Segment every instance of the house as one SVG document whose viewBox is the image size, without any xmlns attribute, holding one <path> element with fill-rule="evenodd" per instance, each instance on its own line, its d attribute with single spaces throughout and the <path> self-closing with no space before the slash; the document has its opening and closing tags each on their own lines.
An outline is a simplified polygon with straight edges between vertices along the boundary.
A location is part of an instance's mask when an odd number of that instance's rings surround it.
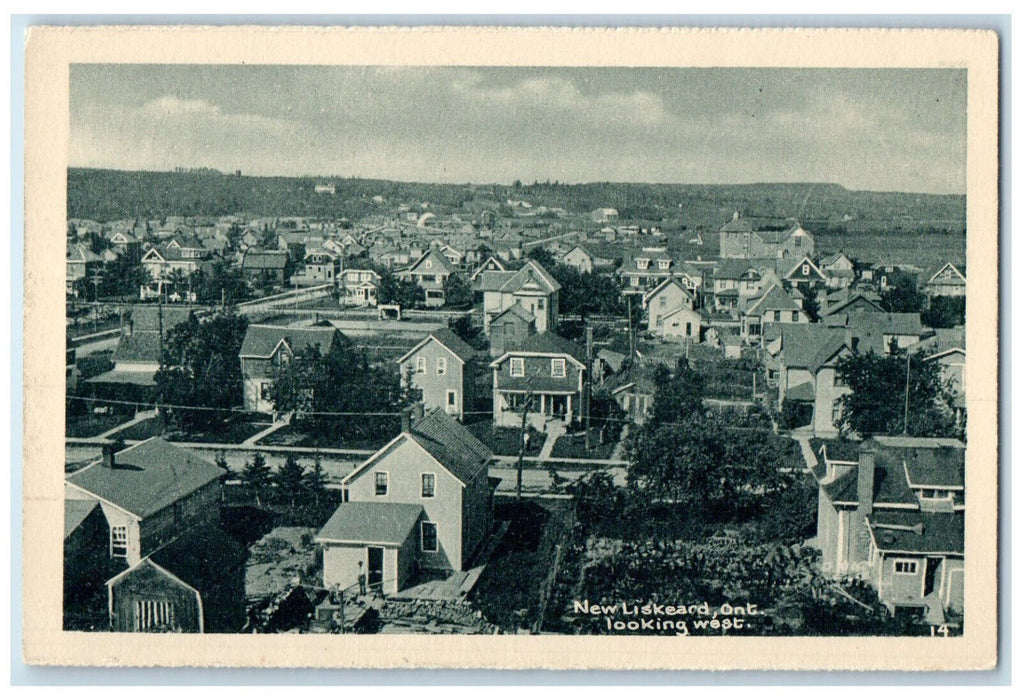
<svg viewBox="0 0 1022 700">
<path fill-rule="evenodd" d="M 324 356 L 330 353 L 335 344 L 346 341 L 344 337 L 334 326 L 312 326 L 300 327 L 257 325 L 249 325 L 239 353 L 243 383 L 243 403 L 245 410 L 266 413 L 272 412 L 274 408 L 269 392 L 280 368 L 300 356 L 311 346 Z"/>
<path fill-rule="evenodd" d="M 145 392 L 155 386 L 154 377 L 161 364 L 164 337 L 173 327 L 192 320 L 192 311 L 186 308 L 157 305 L 137 305 L 132 308 L 130 321 L 123 327 L 111 359 L 114 365 L 112 370 L 87 379 L 85 383 L 95 386 L 121 387 L 122 391 L 117 392 L 123 398 L 128 398 L 127 394 L 122 393 L 125 387 L 132 387 L 137 400 L 144 400 Z"/>
<path fill-rule="evenodd" d="M 575 345 L 552 332 L 548 331 L 530 337 L 520 344 L 505 349 L 503 354 L 490 363 L 493 374 L 493 424 L 500 426 L 521 425 L 521 411 L 527 412 L 527 422 L 541 430 L 548 421 L 562 421 L 565 426 L 580 414 L 582 393 L 585 379 L 584 355 Z"/>
<path fill-rule="evenodd" d="M 803 256 L 798 261 L 787 267 L 787 271 L 782 276 L 783 281 L 793 287 L 801 284 L 816 287 L 829 286 L 829 277 L 807 256 Z"/>
<path fill-rule="evenodd" d="M 850 392 L 835 369 L 840 358 L 852 352 L 852 343 L 843 329 L 823 327 L 819 325 L 786 324 L 781 326 L 779 354 L 777 360 L 778 406 L 785 409 L 785 404 L 798 404 L 801 408 L 791 406 L 787 410 L 797 412 L 817 436 L 837 436 L 837 426 L 840 416 L 840 397 Z"/>
<path fill-rule="evenodd" d="M 188 276 L 204 267 L 203 263 L 209 252 L 202 248 L 203 256 L 193 255 L 195 249 L 178 246 L 170 246 L 165 243 L 150 248 L 143 253 L 141 260 L 141 264 L 148 274 L 149 278 L 155 282 L 167 281 L 177 274 Z"/>
<path fill-rule="evenodd" d="M 474 400 L 476 369 L 475 350 L 448 328 L 442 328 L 430 333 L 397 361 L 403 383 L 410 381 L 412 385 L 422 391 L 422 402 L 427 409 L 439 408 L 462 421 L 467 406 L 471 406 Z"/>
<path fill-rule="evenodd" d="M 379 300 L 379 292 L 378 288 L 381 281 L 380 275 L 372 269 L 360 269 L 350 268 L 340 272 L 339 282 L 342 291 L 341 300 L 343 305 L 350 305 L 364 307 L 368 306 L 375 307 Z"/>
<path fill-rule="evenodd" d="M 129 233 L 121 231 L 118 231 L 111 234 L 109 241 L 112 248 L 118 252 L 120 256 L 131 262 L 138 262 L 140 258 L 141 245 L 139 239 Z"/>
<path fill-rule="evenodd" d="M 156 550 L 131 567 L 110 579 L 107 583 L 111 631 L 117 632 L 240 633 L 245 622 L 245 550 L 216 524 L 209 527 L 188 529 L 168 544 Z"/>
<path fill-rule="evenodd" d="M 842 289 L 850 287 L 856 281 L 856 265 L 845 253 L 840 252 L 820 259 L 820 269 L 826 277 L 828 287 L 832 289 Z"/>
<path fill-rule="evenodd" d="M 926 361 L 938 362 L 941 366 L 941 380 L 949 385 L 954 394 L 952 405 L 960 420 L 966 407 L 966 378 L 965 374 L 966 362 L 966 339 L 964 326 L 950 329 L 934 329 L 934 335 L 922 341 L 914 349 Z"/>
<path fill-rule="evenodd" d="M 518 271 L 484 271 L 477 280 L 477 289 L 483 292 L 484 330 L 488 335 L 491 321 L 514 305 L 519 305 L 533 317 L 535 331 L 540 333 L 557 328 L 560 283 L 536 261 L 528 260 Z"/>
<path fill-rule="evenodd" d="M 593 210 L 590 214 L 590 216 L 594 222 L 601 223 L 616 221 L 619 217 L 619 213 L 616 209 L 607 207 L 603 207 Z"/>
<path fill-rule="evenodd" d="M 880 599 L 894 614 L 903 610 L 918 612 L 930 623 L 943 624 L 947 610 L 961 614 L 964 600 L 964 557 L 965 475 L 964 444 L 954 439 L 876 436 L 854 448 L 845 443 L 817 443 L 818 462 L 813 472 L 819 486 L 817 543 L 822 553 L 821 570 L 832 576 L 857 575 L 871 581 Z"/>
<path fill-rule="evenodd" d="M 861 338 L 879 338 L 874 347 L 878 354 L 891 354 L 897 349 L 908 349 L 917 344 L 929 332 L 922 325 L 919 313 L 896 313 L 860 311 L 851 313 L 831 313 L 824 317 L 823 322 L 829 327 L 847 328 L 851 335 Z"/>
<path fill-rule="evenodd" d="M 85 244 L 77 243 L 67 245 L 66 256 L 66 290 L 68 294 L 81 293 L 84 289 L 85 283 L 90 279 L 94 278 L 101 269 L 103 261 L 101 257 L 97 255 Z"/>
<path fill-rule="evenodd" d="M 594 257 L 585 247 L 576 245 L 570 249 L 558 258 L 558 262 L 563 265 L 574 268 L 581 274 L 590 274 L 595 270 Z"/>
<path fill-rule="evenodd" d="M 508 264 L 498 256 L 491 254 L 480 264 L 472 274 L 470 279 L 473 283 L 474 288 L 477 280 L 483 272 L 492 271 L 505 272 L 508 268 Z"/>
<path fill-rule="evenodd" d="M 456 269 L 442 253 L 435 249 L 429 249 L 424 253 L 407 269 L 399 273 L 400 278 L 411 280 L 424 290 L 426 307 L 433 307 L 443 306 L 445 302 L 445 286 L 448 279 L 451 275 L 456 273 Z"/>
<path fill-rule="evenodd" d="M 650 246 L 624 256 L 621 264 L 616 273 L 622 281 L 624 288 L 623 294 L 642 294 L 656 287 L 666 279 L 673 277 L 678 278 L 693 295 L 702 283 L 702 274 L 691 266 L 679 261 L 662 246 Z"/>
<path fill-rule="evenodd" d="M 742 218 L 736 210 L 731 220 L 720 228 L 720 257 L 748 259 L 759 258 L 788 259 L 797 259 L 814 253 L 814 240 L 811 234 L 805 231 L 798 222 L 787 219 L 760 217 Z"/>
<path fill-rule="evenodd" d="M 643 307 L 646 311 L 648 328 L 653 334 L 662 334 L 666 315 L 683 308 L 692 311 L 695 306 L 695 299 L 693 294 L 681 280 L 673 277 L 668 277 L 642 297 Z"/>
<path fill-rule="evenodd" d="M 760 341 L 766 327 L 771 324 L 809 324 L 809 317 L 798 302 L 794 301 L 791 297 L 780 285 L 774 284 L 757 297 L 749 300 L 748 305 L 741 315 L 741 336 L 752 343 Z"/>
<path fill-rule="evenodd" d="M 489 325 L 490 354 L 494 357 L 502 355 L 507 348 L 519 345 L 536 332 L 536 317 L 519 303 L 516 303 L 491 318 Z"/>
<path fill-rule="evenodd" d="M 251 283 L 258 285 L 264 285 L 268 284 L 280 286 L 288 283 L 288 267 L 289 255 L 287 251 L 281 250 L 261 250 L 249 249 L 242 255 L 241 270 L 245 279 Z"/>
<path fill-rule="evenodd" d="M 930 272 L 926 276 L 926 281 L 922 286 L 921 290 L 927 297 L 955 297 L 966 296 L 966 279 L 964 266 L 959 267 L 949 262 Z"/>
<path fill-rule="evenodd" d="M 659 335 L 666 340 L 682 341 L 691 343 L 700 341 L 702 329 L 706 326 L 706 320 L 700 312 L 682 306 L 659 317 L 663 322 L 662 326 L 655 331 Z"/>
<path fill-rule="evenodd" d="M 196 453 L 154 437 L 124 449 L 111 445 L 104 446 L 102 459 L 65 477 L 65 500 L 98 500 L 109 529 L 107 557 L 123 561 L 131 568 L 153 552 L 174 540 L 185 530 L 194 527 L 209 527 L 219 519 L 220 481 L 226 472 Z"/>
<path fill-rule="evenodd" d="M 877 313 L 881 313 L 885 310 L 879 305 L 879 299 L 873 293 L 857 292 L 851 292 L 845 289 L 845 292 L 826 295 L 821 302 L 820 315 L 825 316 L 836 314 L 851 314 L 863 311 Z"/>
<path fill-rule="evenodd" d="M 491 530 L 493 487 L 487 471 L 492 458 L 491 451 L 440 407 L 415 420 L 405 415 L 401 433 L 347 476 L 342 483 L 344 500 L 320 531 L 315 539 L 323 548 L 323 586 L 349 590 L 357 584 L 360 572 L 365 572 L 368 586 L 385 594 L 397 593 L 417 570 L 451 572 L 467 570 L 475 553 Z"/>
<path fill-rule="evenodd" d="M 307 252 L 303 260 L 301 274 L 293 277 L 292 281 L 307 285 L 314 286 L 326 284 L 336 284 L 341 270 L 341 258 L 336 253 L 325 248 L 318 248 Z M 297 282 L 299 277 L 301 281 Z"/>
<path fill-rule="evenodd" d="M 605 387 L 624 412 L 628 419 L 639 425 L 643 424 L 651 415 L 657 386 L 648 368 L 633 365 L 622 373 L 612 376 Z"/>
<path fill-rule="evenodd" d="M 713 309 L 717 311 L 735 311 L 748 300 L 758 296 L 763 287 L 764 277 L 760 270 L 756 265 L 745 259 L 725 259 L 715 266 L 712 272 L 710 290 L 713 301 Z"/>
</svg>

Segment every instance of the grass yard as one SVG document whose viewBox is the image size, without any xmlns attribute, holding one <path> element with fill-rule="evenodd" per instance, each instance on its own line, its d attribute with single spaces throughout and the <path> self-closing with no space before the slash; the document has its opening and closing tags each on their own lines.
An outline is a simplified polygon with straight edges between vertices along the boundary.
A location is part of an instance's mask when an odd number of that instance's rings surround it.
<svg viewBox="0 0 1022 700">
<path fill-rule="evenodd" d="M 272 424 L 269 420 L 261 421 L 227 421 L 219 427 L 202 432 L 174 432 L 167 436 L 170 441 L 212 444 L 239 444 Z"/>
<path fill-rule="evenodd" d="M 520 438 L 521 432 L 518 428 L 502 427 L 495 427 L 488 420 L 466 426 L 475 437 L 488 446 L 495 455 L 508 456 L 517 456 L 520 449 Z M 546 438 L 545 434 L 529 426 L 528 431 L 530 437 L 524 456 L 537 456 L 541 450 Z"/>
<path fill-rule="evenodd" d="M 590 437 L 590 451 L 585 449 L 585 434 L 565 435 L 557 439 L 552 449 L 551 459 L 559 458 L 592 459 L 610 459 L 617 443 L 599 444 L 599 438 L 598 431 L 594 430 Z"/>
<path fill-rule="evenodd" d="M 260 445 L 363 450 L 377 450 L 399 434 L 401 421 L 397 418 L 368 417 L 353 421 L 349 420 L 318 424 L 293 424 L 275 431 L 259 442 Z"/>
<path fill-rule="evenodd" d="M 111 438 L 127 440 L 144 440 L 165 434 L 166 428 L 162 419 L 158 417 L 153 417 L 144 420 L 116 433 L 110 436 Z"/>
<path fill-rule="evenodd" d="M 87 414 L 79 416 L 67 416 L 65 430 L 66 437 L 76 438 L 95 437 L 131 419 L 131 416 L 120 414 L 113 413 L 109 414 Z"/>
</svg>

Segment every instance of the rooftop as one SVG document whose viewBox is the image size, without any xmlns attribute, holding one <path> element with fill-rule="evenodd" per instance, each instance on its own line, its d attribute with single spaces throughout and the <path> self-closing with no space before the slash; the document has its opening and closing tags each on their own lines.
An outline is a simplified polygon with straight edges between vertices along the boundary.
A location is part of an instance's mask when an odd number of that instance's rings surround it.
<svg viewBox="0 0 1022 700">
<path fill-rule="evenodd" d="M 340 505 L 317 535 L 316 540 L 322 542 L 368 543 L 382 545 L 400 546 L 405 542 L 424 510 L 420 504 L 410 504 L 379 502 L 348 502 Z"/>
</svg>

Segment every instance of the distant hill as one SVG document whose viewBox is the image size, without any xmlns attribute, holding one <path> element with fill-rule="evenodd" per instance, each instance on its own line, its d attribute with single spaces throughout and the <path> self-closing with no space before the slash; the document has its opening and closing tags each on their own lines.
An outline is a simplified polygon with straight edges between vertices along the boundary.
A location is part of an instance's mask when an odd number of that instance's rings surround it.
<svg viewBox="0 0 1022 700">
<path fill-rule="evenodd" d="M 402 202 L 416 207 L 429 201 L 431 210 L 441 214 L 459 212 L 471 214 L 511 199 L 583 214 L 602 206 L 618 209 L 622 219 L 657 222 L 671 228 L 714 231 L 737 211 L 744 215 L 798 217 L 807 228 L 847 232 L 888 230 L 963 233 L 965 224 L 965 196 L 853 191 L 834 184 L 797 183 L 730 185 L 702 185 L 622 183 L 479 185 L 409 183 L 363 179 L 299 177 L 251 177 L 206 170 L 183 172 L 140 172 L 71 168 L 68 172 L 68 217 L 105 221 L 138 217 L 250 215 L 357 219 L 381 209 L 372 197 L 385 197 L 384 212 Z M 316 193 L 316 184 L 334 184 L 335 193 Z"/>
</svg>

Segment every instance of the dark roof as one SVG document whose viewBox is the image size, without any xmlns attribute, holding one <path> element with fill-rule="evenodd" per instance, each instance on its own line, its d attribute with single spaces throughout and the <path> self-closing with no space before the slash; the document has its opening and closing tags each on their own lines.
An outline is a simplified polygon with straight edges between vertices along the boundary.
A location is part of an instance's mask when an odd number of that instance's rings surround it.
<svg viewBox="0 0 1022 700">
<path fill-rule="evenodd" d="M 192 311 L 186 308 L 156 305 L 134 305 L 131 310 L 131 322 L 133 333 L 144 331 L 158 332 L 161 325 L 160 318 L 162 314 L 162 326 L 165 333 L 177 325 L 188 321 Z"/>
<path fill-rule="evenodd" d="M 67 482 L 97 497 L 141 518 L 152 515 L 222 476 L 224 471 L 192 451 L 174 445 L 159 437 L 155 437 L 118 452 L 115 456 L 116 468 L 110 469 L 97 462 L 66 477 Z"/>
<path fill-rule="evenodd" d="M 964 446 L 961 442 L 951 439 L 899 437 L 895 436 L 878 436 L 871 440 L 876 443 L 894 460 L 899 461 L 904 465 L 909 483 L 914 488 L 929 487 L 964 488 Z"/>
<path fill-rule="evenodd" d="M 517 274 L 517 271 L 509 270 L 502 271 L 498 270 L 483 270 L 476 278 L 474 282 L 475 289 L 479 291 L 497 291 L 501 289 L 505 283 Z"/>
<path fill-rule="evenodd" d="M 750 303 L 746 313 L 752 313 L 755 311 L 760 314 L 769 310 L 789 310 L 802 311 L 801 307 L 777 284 L 773 284 L 769 289 Z"/>
<path fill-rule="evenodd" d="M 882 309 L 876 301 L 861 293 L 855 293 L 847 299 L 829 306 L 821 315 L 827 316 L 840 313 L 845 309 L 853 305 L 866 305 L 878 312 L 882 312 Z"/>
<path fill-rule="evenodd" d="M 312 345 L 325 355 L 340 332 L 332 326 L 288 327 L 253 325 L 248 327 L 240 352 L 240 357 L 269 358 L 282 340 L 296 353 L 302 352 L 307 346 Z"/>
<path fill-rule="evenodd" d="M 797 224 L 793 219 L 777 217 L 740 217 L 726 222 L 719 231 L 728 232 L 787 232 L 793 230 Z"/>
<path fill-rule="evenodd" d="M 920 335 L 924 332 L 919 313 L 895 313 L 862 311 L 854 313 L 830 313 L 824 318 L 825 325 L 833 327 L 845 327 L 857 332 L 897 335 Z"/>
<path fill-rule="evenodd" d="M 208 593 L 217 588 L 244 564 L 246 557 L 245 549 L 215 524 L 206 524 L 188 530 L 175 540 L 146 557 L 201 593 Z"/>
<path fill-rule="evenodd" d="M 160 338 L 159 333 L 146 331 L 122 336 L 112 356 L 113 362 L 146 362 L 159 363 L 161 359 Z"/>
<path fill-rule="evenodd" d="M 612 394 L 617 392 L 630 385 L 634 385 L 638 391 L 652 395 L 655 394 L 656 386 L 653 376 L 653 371 L 649 369 L 633 365 L 623 372 L 615 375 L 608 380 L 606 387 Z"/>
<path fill-rule="evenodd" d="M 584 363 L 584 352 L 575 344 L 550 331 L 545 332 L 529 336 L 527 339 L 509 348 L 507 354 L 512 354 L 516 352 L 524 352 L 555 355 L 560 354 L 568 355 L 580 363 Z"/>
<path fill-rule="evenodd" d="M 99 501 L 92 499 L 65 499 L 64 530 L 64 538 L 67 539 L 85 520 L 99 505 Z"/>
<path fill-rule="evenodd" d="M 879 549 L 886 552 L 925 553 L 951 553 L 964 555 L 964 512 L 877 511 L 867 520 L 872 535 Z"/>
<path fill-rule="evenodd" d="M 810 439 L 810 446 L 814 454 L 819 455 L 822 448 L 826 447 L 826 454 L 829 460 L 857 462 L 860 449 L 860 443 L 838 439 L 824 439 L 815 437 Z"/>
<path fill-rule="evenodd" d="M 87 384 L 127 384 L 145 386 L 156 386 L 155 377 L 156 369 L 149 371 L 128 371 L 116 369 L 84 380 Z"/>
<path fill-rule="evenodd" d="M 472 482 L 480 472 L 486 470 L 487 464 L 492 457 L 492 452 L 466 428 L 438 407 L 432 410 L 421 419 L 413 424 L 408 434 L 412 439 L 464 484 Z"/>
<path fill-rule="evenodd" d="M 787 389 L 785 393 L 785 400 L 808 402 L 815 401 L 815 390 L 811 381 L 806 381 L 794 387 Z"/>
<path fill-rule="evenodd" d="M 532 323 L 535 319 L 534 315 L 518 302 L 517 302 L 499 313 L 491 319 L 491 324 L 501 318 L 508 314 L 516 316 L 527 323 Z"/>
<path fill-rule="evenodd" d="M 287 263 L 288 255 L 287 251 L 263 251 L 249 250 L 244 254 L 242 262 L 242 269 L 284 269 Z"/>
<path fill-rule="evenodd" d="M 845 344 L 845 331 L 840 328 L 830 328 L 815 324 L 786 324 L 782 330 L 782 346 L 783 364 L 788 367 L 804 367 L 814 372 Z"/>
<path fill-rule="evenodd" d="M 558 291 L 561 287 L 560 283 L 536 261 L 528 260 L 522 268 L 506 279 L 500 288 L 502 292 L 513 293 L 531 287 L 548 294 Z"/>
<path fill-rule="evenodd" d="M 892 460 L 884 453 L 877 453 L 876 458 L 873 501 L 875 505 L 894 504 L 906 504 L 917 505 L 918 501 L 906 482 L 901 462 Z M 858 505 L 858 466 L 856 466 L 822 487 L 831 501 L 854 505 Z"/>
<path fill-rule="evenodd" d="M 454 332 L 448 328 L 441 328 L 430 333 L 430 336 L 434 338 L 446 347 L 453 353 L 462 360 L 467 362 L 473 359 L 476 353 L 474 349 L 463 340 Z"/>
<path fill-rule="evenodd" d="M 317 541 L 331 541 L 382 544 L 399 546 L 405 542 L 421 516 L 423 509 L 421 505 L 383 502 L 348 502 L 340 505 L 317 535 Z"/>
</svg>

